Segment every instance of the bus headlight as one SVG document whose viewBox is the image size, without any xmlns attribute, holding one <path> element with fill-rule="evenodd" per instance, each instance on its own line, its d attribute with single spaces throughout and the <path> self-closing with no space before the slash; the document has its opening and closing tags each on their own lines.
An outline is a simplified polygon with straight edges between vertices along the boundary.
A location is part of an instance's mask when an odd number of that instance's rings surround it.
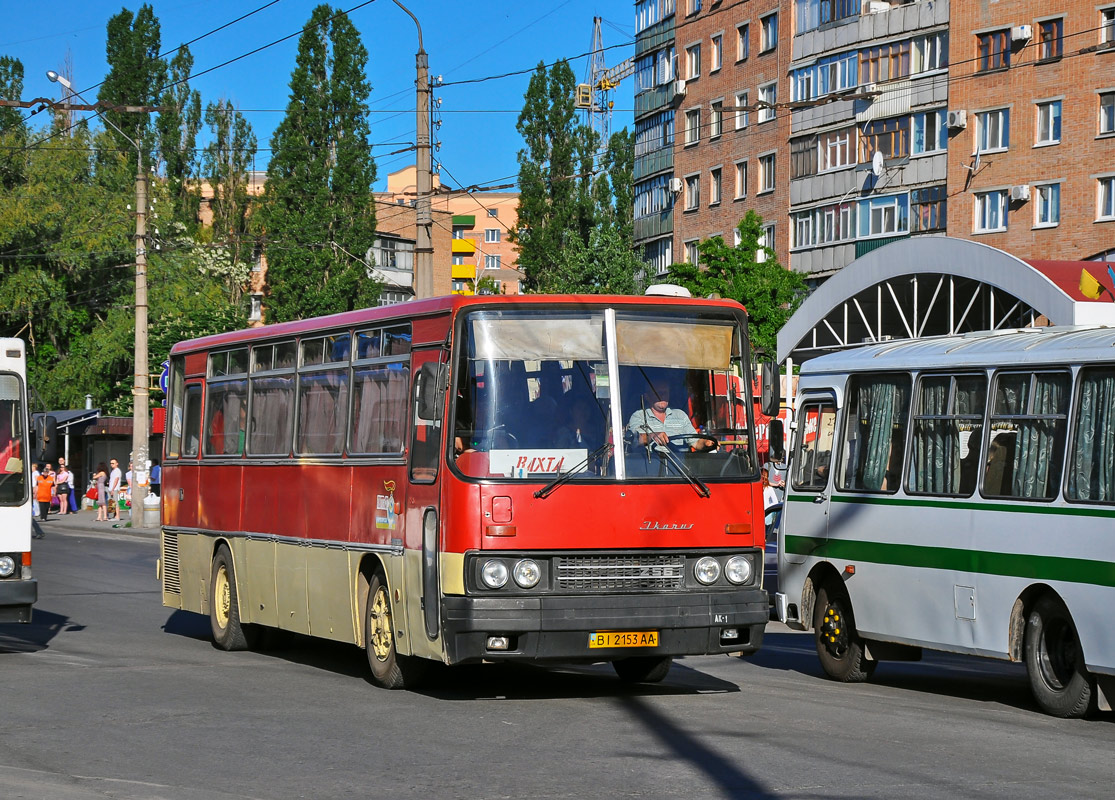
<svg viewBox="0 0 1115 800">
<path fill-rule="evenodd" d="M 481 572 L 481 577 L 484 584 L 491 589 L 498 589 L 506 585 L 508 578 L 508 570 L 506 566 L 502 561 L 494 560 L 490 560 L 484 563 Z"/>
<path fill-rule="evenodd" d="M 539 583 L 541 576 L 541 571 L 537 563 L 534 560 L 526 559 L 516 563 L 513 572 L 514 581 L 520 587 L 524 589 L 531 589 Z"/>
<path fill-rule="evenodd" d="M 743 584 L 747 583 L 751 580 L 753 573 L 753 568 L 751 560 L 747 557 L 742 555 L 739 555 L 729 558 L 725 565 L 725 576 L 732 584 Z"/>
<path fill-rule="evenodd" d="M 5 555 L 0 557 L 0 578 L 8 578 L 14 574 L 16 566 L 15 560 L 11 556 Z"/>
<path fill-rule="evenodd" d="M 719 562 L 714 558 L 709 556 L 705 556 L 698 560 L 694 569 L 694 573 L 697 580 L 703 584 L 710 585 L 716 582 L 720 575 L 721 570 Z"/>
</svg>

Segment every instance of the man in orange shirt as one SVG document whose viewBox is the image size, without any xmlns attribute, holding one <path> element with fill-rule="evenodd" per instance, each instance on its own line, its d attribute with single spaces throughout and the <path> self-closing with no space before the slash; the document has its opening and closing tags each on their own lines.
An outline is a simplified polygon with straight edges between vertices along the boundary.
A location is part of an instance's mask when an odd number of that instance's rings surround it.
<svg viewBox="0 0 1115 800">
<path fill-rule="evenodd" d="M 40 512 L 40 521 L 46 521 L 55 489 L 54 485 L 55 477 L 51 464 L 46 464 L 44 469 L 38 476 L 35 490 Z"/>
</svg>

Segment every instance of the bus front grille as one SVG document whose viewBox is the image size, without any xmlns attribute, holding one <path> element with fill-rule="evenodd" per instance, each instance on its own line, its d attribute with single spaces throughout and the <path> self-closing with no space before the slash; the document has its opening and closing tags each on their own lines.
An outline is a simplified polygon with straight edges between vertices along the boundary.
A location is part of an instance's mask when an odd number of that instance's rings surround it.
<svg viewBox="0 0 1115 800">
<path fill-rule="evenodd" d="M 163 537 L 162 569 L 164 590 L 169 593 L 176 594 L 181 594 L 178 540 L 178 533 L 168 533 L 164 531 Z"/>
<path fill-rule="evenodd" d="M 556 583 L 555 588 L 559 591 L 591 591 L 608 590 L 633 592 L 647 590 L 683 589 L 684 557 L 680 555 L 646 555 L 629 556 L 562 556 L 554 559 Z"/>
</svg>

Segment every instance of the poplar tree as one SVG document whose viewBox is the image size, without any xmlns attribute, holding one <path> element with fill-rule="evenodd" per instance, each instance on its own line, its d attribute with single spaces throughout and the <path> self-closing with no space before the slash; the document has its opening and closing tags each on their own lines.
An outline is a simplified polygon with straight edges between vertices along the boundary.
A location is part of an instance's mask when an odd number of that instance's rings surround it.
<svg viewBox="0 0 1115 800">
<path fill-rule="evenodd" d="M 376 174 L 370 148 L 367 118 L 370 87 L 364 75 L 368 54 L 348 16 L 322 4 L 313 10 L 309 25 L 300 38 L 286 114 L 274 135 L 261 216 L 268 267 L 268 317 L 275 322 L 343 311 L 375 303 L 379 293 L 366 259 L 374 241 L 376 224 L 372 188 Z"/>
<path fill-rule="evenodd" d="M 98 92 L 98 100 L 112 105 L 141 105 L 154 106 L 159 104 L 159 92 L 167 81 L 167 65 L 160 57 L 160 25 L 150 4 L 143 4 L 135 14 L 125 8 L 108 20 L 106 34 L 106 59 L 110 69 Z M 135 164 L 135 148 L 112 128 L 114 124 L 143 147 L 145 165 L 152 165 L 155 146 L 155 138 L 152 114 L 117 111 L 105 111 L 104 118 L 113 124 L 105 126 L 118 144 L 120 150 L 131 154 L 130 163 Z"/>
<path fill-rule="evenodd" d="M 211 131 L 211 140 L 205 149 L 203 157 L 203 178 L 211 188 L 212 235 L 214 240 L 226 244 L 232 263 L 241 263 L 252 257 L 253 244 L 249 232 L 249 217 L 250 199 L 248 191 L 249 171 L 256 152 L 257 140 L 247 120 L 235 109 L 230 101 L 222 100 L 206 106 L 205 120 Z M 232 289 L 233 300 L 239 300 L 241 287 L 235 285 Z"/>
<path fill-rule="evenodd" d="M 188 48 L 184 45 L 176 53 L 169 65 L 169 83 L 160 95 L 160 104 L 165 110 L 159 113 L 155 125 L 157 133 L 158 153 L 163 165 L 170 195 L 174 203 L 174 219 L 182 224 L 191 233 L 197 230 L 200 201 L 200 186 L 196 179 L 198 174 L 197 137 L 201 124 L 201 102 L 199 93 L 189 87 L 188 78 L 193 66 L 193 58 Z"/>
</svg>

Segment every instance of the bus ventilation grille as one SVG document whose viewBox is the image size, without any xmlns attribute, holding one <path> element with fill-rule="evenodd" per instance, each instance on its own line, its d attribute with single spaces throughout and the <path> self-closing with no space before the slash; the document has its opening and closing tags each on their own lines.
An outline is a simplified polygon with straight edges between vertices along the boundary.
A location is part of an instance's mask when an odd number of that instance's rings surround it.
<svg viewBox="0 0 1115 800">
<path fill-rule="evenodd" d="M 559 557 L 555 559 L 555 571 L 558 589 L 568 591 L 595 591 L 602 590 L 633 591 L 672 589 L 683 589 L 684 557 L 680 555 L 647 555 L 629 556 L 593 556 Z"/>
<path fill-rule="evenodd" d="M 163 537 L 162 570 L 164 591 L 174 594 L 181 594 L 181 588 L 179 562 L 178 535 L 174 533 L 168 533 L 164 532 Z"/>
</svg>

